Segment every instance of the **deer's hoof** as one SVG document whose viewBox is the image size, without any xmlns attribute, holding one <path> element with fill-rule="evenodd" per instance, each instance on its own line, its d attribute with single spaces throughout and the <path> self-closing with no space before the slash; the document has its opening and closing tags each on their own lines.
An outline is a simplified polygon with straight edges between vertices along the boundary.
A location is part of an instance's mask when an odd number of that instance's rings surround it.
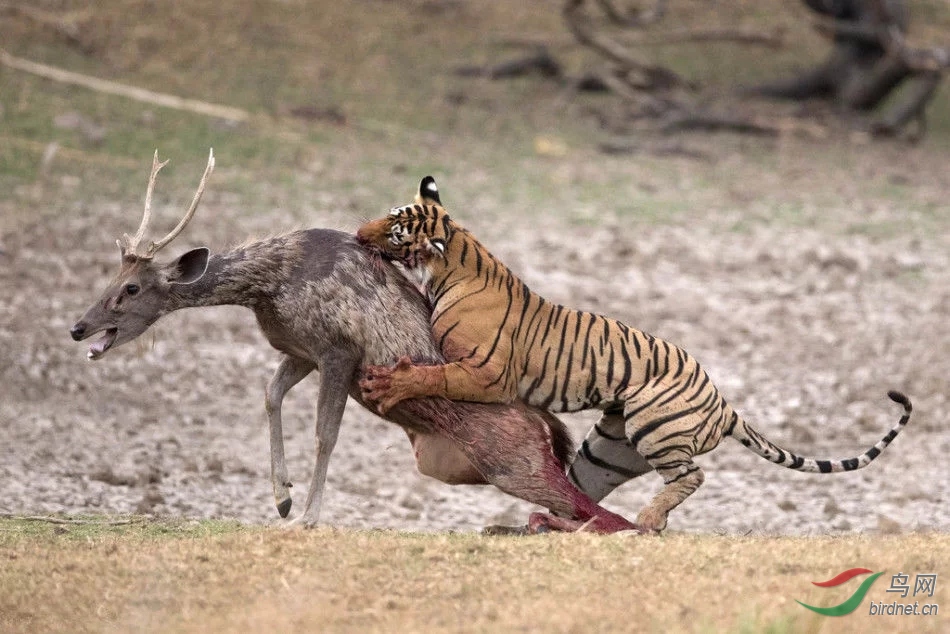
<svg viewBox="0 0 950 634">
<path fill-rule="evenodd" d="M 279 514 L 281 518 L 286 518 L 289 514 L 292 504 L 292 499 L 289 497 L 277 503 L 277 509 Z"/>
</svg>

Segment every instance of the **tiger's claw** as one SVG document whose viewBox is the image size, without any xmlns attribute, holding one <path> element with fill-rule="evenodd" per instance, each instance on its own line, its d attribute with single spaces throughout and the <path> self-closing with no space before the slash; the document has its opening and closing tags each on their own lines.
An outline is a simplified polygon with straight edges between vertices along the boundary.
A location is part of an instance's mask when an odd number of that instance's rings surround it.
<svg viewBox="0 0 950 634">
<path fill-rule="evenodd" d="M 359 381 L 362 396 L 366 401 L 380 403 L 385 397 L 391 387 L 390 375 L 391 371 L 389 368 L 378 366 L 370 366 L 365 369 L 364 374 L 364 378 Z"/>
<path fill-rule="evenodd" d="M 410 359 L 404 356 L 399 359 L 394 367 L 390 368 L 385 366 L 367 366 L 364 370 L 364 377 L 359 383 L 363 398 L 377 404 L 377 411 L 384 416 L 390 409 L 401 401 L 409 397 L 406 387 L 411 384 L 411 380 L 407 380 L 412 373 L 411 369 L 412 363 Z"/>
</svg>

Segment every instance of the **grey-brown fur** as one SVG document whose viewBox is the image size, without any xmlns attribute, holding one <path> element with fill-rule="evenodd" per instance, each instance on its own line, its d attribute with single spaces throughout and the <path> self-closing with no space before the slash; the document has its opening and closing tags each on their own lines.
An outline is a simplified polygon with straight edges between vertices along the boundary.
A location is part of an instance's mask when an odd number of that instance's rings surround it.
<svg viewBox="0 0 950 634">
<path fill-rule="evenodd" d="M 265 401 L 270 431 L 273 489 L 280 516 L 288 515 L 291 503 L 282 437 L 281 404 L 285 393 L 314 370 L 321 372 L 316 429 L 316 463 L 301 521 L 308 526 L 317 523 L 328 465 L 348 394 L 364 405 L 357 382 L 359 369 L 364 365 L 387 364 L 404 355 L 437 363 L 443 361 L 430 336 L 429 311 L 423 299 L 394 268 L 369 256 L 349 235 L 330 230 L 310 229 L 251 243 L 215 256 L 205 248 L 195 249 L 164 265 L 123 250 L 122 267 L 117 277 L 71 331 L 76 341 L 111 328 L 101 340 L 91 345 L 89 358 L 99 358 L 112 347 L 134 339 L 165 313 L 188 307 L 233 304 L 250 307 L 269 342 L 284 355 L 267 388 Z M 628 521 L 597 506 L 568 482 L 563 470 L 572 446 L 564 426 L 552 415 L 523 405 L 458 403 L 442 399 L 414 399 L 391 410 L 385 417 L 403 428 L 412 442 L 420 472 L 449 483 L 490 483 L 511 494 L 550 509 L 559 515 L 584 521 L 594 519 L 597 529 L 606 531 L 634 528 Z M 533 526 L 558 526 L 558 519 L 539 514 L 532 517 Z M 129 284 L 139 287 L 130 295 Z"/>
</svg>

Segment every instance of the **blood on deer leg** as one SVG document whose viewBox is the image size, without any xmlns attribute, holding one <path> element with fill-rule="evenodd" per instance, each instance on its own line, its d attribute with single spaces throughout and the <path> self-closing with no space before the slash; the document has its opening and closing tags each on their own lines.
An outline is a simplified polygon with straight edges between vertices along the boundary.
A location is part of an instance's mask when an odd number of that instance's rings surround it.
<svg viewBox="0 0 950 634">
<path fill-rule="evenodd" d="M 417 417 L 439 423 L 441 435 L 452 440 L 487 481 L 507 493 L 547 508 L 563 517 L 579 520 L 578 526 L 591 519 L 591 530 L 606 533 L 628 530 L 637 530 L 637 526 L 620 516 L 600 507 L 570 483 L 566 475 L 563 462 L 555 455 L 552 432 L 542 412 L 528 408 L 519 403 L 514 404 L 515 410 L 508 406 L 484 405 L 438 398 L 405 400 L 399 405 Z M 550 525 L 557 529 L 568 524 L 555 521 Z"/>
</svg>

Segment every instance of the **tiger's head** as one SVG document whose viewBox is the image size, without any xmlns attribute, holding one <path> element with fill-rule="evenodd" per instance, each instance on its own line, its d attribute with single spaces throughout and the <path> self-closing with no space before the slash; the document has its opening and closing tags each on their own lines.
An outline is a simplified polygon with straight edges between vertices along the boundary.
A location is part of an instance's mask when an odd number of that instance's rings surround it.
<svg viewBox="0 0 950 634">
<path fill-rule="evenodd" d="M 425 268 L 430 262 L 444 260 L 449 243 L 455 230 L 448 214 L 442 206 L 435 180 L 427 175 L 421 182 L 415 198 L 415 204 L 392 208 L 386 217 L 366 223 L 357 230 L 356 237 L 359 243 L 377 252 L 385 258 L 397 261 L 412 269 Z"/>
</svg>

